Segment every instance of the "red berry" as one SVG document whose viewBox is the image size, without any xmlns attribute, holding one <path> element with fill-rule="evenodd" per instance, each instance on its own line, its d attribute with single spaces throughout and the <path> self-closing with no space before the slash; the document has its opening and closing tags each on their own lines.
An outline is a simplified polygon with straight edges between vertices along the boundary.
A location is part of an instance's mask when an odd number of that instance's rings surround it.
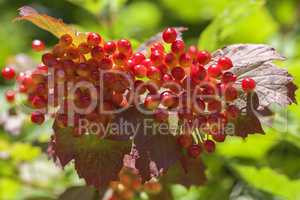
<svg viewBox="0 0 300 200">
<path fill-rule="evenodd" d="M 174 81 L 174 80 L 170 74 L 164 74 L 162 78 L 163 82 L 166 83 Z"/>
<path fill-rule="evenodd" d="M 196 58 L 198 50 L 196 46 L 193 45 L 189 47 L 188 52 L 188 53 L 193 59 Z"/>
<path fill-rule="evenodd" d="M 256 86 L 256 82 L 251 78 L 246 78 L 242 80 L 242 89 L 246 92 L 250 92 L 254 90 Z"/>
<path fill-rule="evenodd" d="M 185 44 L 183 40 L 176 40 L 172 43 L 171 48 L 172 52 L 176 54 L 182 53 L 185 49 Z"/>
<path fill-rule="evenodd" d="M 160 102 L 159 97 L 156 95 L 149 95 L 151 94 L 147 95 L 144 101 L 144 107 L 149 110 L 154 110 L 159 106 Z"/>
<path fill-rule="evenodd" d="M 222 108 L 222 102 L 218 100 L 214 99 L 209 99 L 207 106 L 207 109 L 211 112 L 220 112 Z"/>
<path fill-rule="evenodd" d="M 39 125 L 43 123 L 45 119 L 45 118 L 44 114 L 38 111 L 36 111 L 32 113 L 31 116 L 31 120 L 32 122 L 37 124 Z"/>
<path fill-rule="evenodd" d="M 168 116 L 169 116 L 167 111 L 163 109 L 159 108 L 155 111 L 154 116 L 154 117 L 156 121 L 161 123 L 169 121 L 168 120 Z"/>
<path fill-rule="evenodd" d="M 205 51 L 201 51 L 197 53 L 197 61 L 200 63 L 198 64 L 202 64 L 205 65 L 209 63 L 211 59 L 211 54 L 209 52 Z"/>
<path fill-rule="evenodd" d="M 22 93 L 26 93 L 27 91 L 27 87 L 25 85 L 21 84 L 20 86 L 19 84 L 19 92 Z"/>
<path fill-rule="evenodd" d="M 193 105 L 193 111 L 198 114 L 202 114 L 204 112 L 205 108 L 205 103 L 201 98 L 197 98 Z"/>
<path fill-rule="evenodd" d="M 45 107 L 47 102 L 45 98 L 41 96 L 34 96 L 31 102 L 34 108 L 43 108 Z"/>
<path fill-rule="evenodd" d="M 184 135 L 180 135 L 177 140 L 177 143 L 183 148 L 187 148 L 192 145 L 193 141 L 192 135 L 190 134 L 186 134 Z"/>
<path fill-rule="evenodd" d="M 222 57 L 218 59 L 217 63 L 222 69 L 223 70 L 227 70 L 231 68 L 232 66 L 233 68 L 233 64 L 230 58 L 226 57 Z"/>
<path fill-rule="evenodd" d="M 156 65 L 158 65 L 158 64 L 162 63 L 162 62 L 164 58 L 163 52 L 156 50 L 154 51 L 152 51 L 150 57 L 151 61 Z"/>
<path fill-rule="evenodd" d="M 215 151 L 215 143 L 211 140 L 206 140 L 205 142 L 204 140 L 203 146 L 204 144 L 204 149 L 209 153 L 211 153 Z"/>
<path fill-rule="evenodd" d="M 53 67 L 57 65 L 58 65 L 58 61 L 54 55 L 50 53 L 45 53 L 47 54 L 43 54 L 42 59 L 43 64 L 44 64 L 49 67 Z"/>
<path fill-rule="evenodd" d="M 15 91 L 11 90 L 7 90 L 5 93 L 5 95 L 7 102 L 11 102 L 9 103 L 14 102 L 15 98 Z"/>
<path fill-rule="evenodd" d="M 147 68 L 153 65 L 153 61 L 152 63 L 151 59 L 147 58 L 148 59 L 144 59 L 141 63 L 141 64 L 146 66 Z"/>
<path fill-rule="evenodd" d="M 4 79 L 9 80 L 13 79 L 15 76 L 15 72 L 14 68 L 10 67 L 6 67 L 2 69 L 2 75 Z"/>
<path fill-rule="evenodd" d="M 235 119 L 239 116 L 240 112 L 239 108 L 234 105 L 231 105 L 227 107 L 225 113 L 226 117 L 229 119 Z"/>
<path fill-rule="evenodd" d="M 111 59 L 109 58 L 104 58 L 100 61 L 99 66 L 100 69 L 108 70 L 112 68 L 113 64 Z"/>
<path fill-rule="evenodd" d="M 59 41 L 61 45 L 66 46 L 68 46 L 72 44 L 73 40 L 72 36 L 68 34 L 65 34 L 60 37 L 60 41 Z"/>
<path fill-rule="evenodd" d="M 117 42 L 117 47 L 119 51 L 120 52 L 121 52 L 127 55 L 131 53 L 131 44 L 128 40 L 124 39 L 122 39 Z"/>
<path fill-rule="evenodd" d="M 133 69 L 134 71 L 135 76 L 139 77 L 140 78 L 146 77 L 147 75 L 148 70 L 146 66 L 142 65 L 135 65 Z"/>
<path fill-rule="evenodd" d="M 163 105 L 168 108 L 172 108 L 176 106 L 177 104 L 178 106 L 178 100 L 177 96 L 173 93 L 169 91 L 164 91 L 166 92 L 161 93 L 160 98 L 162 105 Z"/>
<path fill-rule="evenodd" d="M 104 50 L 103 48 L 99 46 L 95 46 L 91 51 L 91 55 L 94 59 L 101 60 L 104 56 Z"/>
<path fill-rule="evenodd" d="M 199 81 L 203 81 L 206 77 L 207 73 L 205 68 L 201 65 L 192 65 L 191 68 L 191 77 L 194 81 L 198 82 Z"/>
<path fill-rule="evenodd" d="M 113 60 L 116 65 L 121 66 L 122 66 L 126 64 L 126 60 L 127 58 L 125 54 L 121 53 L 114 53 L 113 56 Z"/>
<path fill-rule="evenodd" d="M 172 69 L 171 73 L 174 78 L 174 79 L 178 80 L 182 80 L 185 76 L 185 72 L 183 68 L 179 67 L 176 67 Z"/>
<path fill-rule="evenodd" d="M 238 93 L 237 89 L 232 86 L 227 86 L 225 89 L 224 96 L 226 101 L 235 101 L 233 100 L 237 99 L 238 95 Z"/>
<path fill-rule="evenodd" d="M 172 67 L 176 65 L 177 64 L 177 60 L 174 54 L 173 53 L 169 53 L 165 55 L 165 59 L 164 60 L 166 65 Z"/>
<path fill-rule="evenodd" d="M 212 134 L 212 138 L 217 142 L 224 142 L 226 138 L 226 135 L 222 133 L 217 133 L 219 134 Z"/>
<path fill-rule="evenodd" d="M 192 63 L 192 58 L 189 54 L 185 53 L 184 53 L 182 54 L 181 54 L 179 58 L 179 62 L 180 66 L 185 67 L 189 67 Z"/>
<path fill-rule="evenodd" d="M 78 51 L 82 54 L 88 54 L 89 53 L 91 49 L 89 45 L 87 44 L 89 43 L 84 42 L 82 44 L 81 42 L 78 46 Z"/>
<path fill-rule="evenodd" d="M 157 42 L 157 43 L 152 44 L 151 48 L 151 52 L 155 51 L 159 51 L 163 53 L 164 51 L 164 46 L 160 43 Z"/>
<path fill-rule="evenodd" d="M 33 40 L 31 45 L 32 49 L 33 50 L 39 52 L 39 51 L 43 51 L 45 49 L 45 45 L 43 41 L 39 40 Z"/>
<path fill-rule="evenodd" d="M 156 80 L 160 80 L 161 76 L 161 72 L 160 71 L 157 67 L 153 66 L 150 66 L 147 71 L 147 75 L 149 79 Z"/>
<path fill-rule="evenodd" d="M 92 46 L 96 46 L 100 44 L 102 41 L 102 40 L 101 36 L 97 33 L 89 32 L 87 35 L 87 43 Z"/>
<path fill-rule="evenodd" d="M 114 41 L 109 41 L 105 43 L 103 49 L 104 47 L 104 51 L 108 54 L 113 54 L 114 53 L 116 49 L 116 45 Z"/>
<path fill-rule="evenodd" d="M 145 61 L 145 57 L 144 54 L 140 53 L 134 53 L 136 54 L 132 55 L 131 59 L 135 62 L 136 66 L 138 64 L 141 64 L 144 59 Z"/>
<path fill-rule="evenodd" d="M 188 149 L 188 152 L 189 156 L 193 157 L 191 158 L 196 158 L 200 155 L 201 151 L 201 146 L 197 144 L 195 144 L 191 145 Z"/>
<path fill-rule="evenodd" d="M 231 72 L 225 72 L 222 76 L 222 82 L 225 83 L 234 83 L 236 81 L 237 77 L 236 75 Z"/>
<path fill-rule="evenodd" d="M 176 40 L 177 36 L 177 33 L 175 29 L 173 28 L 168 28 L 163 32 L 162 36 L 163 40 L 167 43 L 172 43 Z"/>
<path fill-rule="evenodd" d="M 216 78 L 217 77 L 221 75 L 221 69 L 219 65 L 212 65 L 208 67 L 207 71 L 209 76 Z"/>
</svg>

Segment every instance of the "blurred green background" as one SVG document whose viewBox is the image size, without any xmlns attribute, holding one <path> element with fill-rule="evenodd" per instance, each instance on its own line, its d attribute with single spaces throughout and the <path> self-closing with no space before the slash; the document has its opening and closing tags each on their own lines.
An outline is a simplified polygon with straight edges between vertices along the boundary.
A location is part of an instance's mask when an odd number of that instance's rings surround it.
<svg viewBox="0 0 300 200">
<path fill-rule="evenodd" d="M 168 26 L 184 26 L 190 28 L 183 36 L 189 44 L 198 44 L 200 48 L 212 51 L 225 45 L 235 43 L 264 43 L 272 45 L 289 59 L 278 65 L 286 67 L 295 78 L 296 83 L 300 86 L 300 0 L 294 0 L 151 0 L 37 0 L 33 1 L 19 0 L 0 0 L 0 68 L 11 64 L 23 69 L 29 67 L 38 60 L 40 54 L 32 52 L 30 46 L 33 39 L 43 39 L 49 47 L 56 42 L 56 38 L 48 33 L 41 30 L 29 23 L 20 22 L 16 23 L 11 22 L 17 15 L 17 9 L 24 5 L 30 5 L 42 12 L 62 19 L 67 23 L 72 24 L 82 31 L 96 31 L 102 34 L 106 39 L 129 38 L 133 40 L 136 47 L 146 39 Z M 254 135 L 244 140 L 233 138 L 218 146 L 217 153 L 210 155 L 204 155 L 208 182 L 205 186 L 186 188 L 180 185 L 164 185 L 164 189 L 170 191 L 173 199 L 182 200 L 300 200 L 300 106 L 294 105 L 285 110 L 279 110 L 272 128 L 265 127 L 266 135 Z M 40 127 L 33 126 L 26 117 L 17 115 L 8 117 L 6 113 L 10 106 L 0 97 L 0 200 L 14 200 L 24 199 L 28 200 L 75 199 L 95 199 L 95 192 L 91 189 L 82 189 L 84 182 L 79 180 L 71 165 L 63 171 L 46 157 L 47 145 L 51 132 L 51 121 Z M 11 82 L 6 82 L 0 77 L 0 91 L 1 95 L 9 87 L 13 87 Z M 142 194 L 140 199 L 147 199 L 147 195 Z M 296 96 L 299 102 L 299 91 Z"/>
</svg>

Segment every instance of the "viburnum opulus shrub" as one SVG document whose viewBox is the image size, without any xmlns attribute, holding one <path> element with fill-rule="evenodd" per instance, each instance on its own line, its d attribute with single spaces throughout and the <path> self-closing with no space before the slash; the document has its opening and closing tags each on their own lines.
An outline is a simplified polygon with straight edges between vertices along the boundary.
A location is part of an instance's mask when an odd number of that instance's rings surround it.
<svg viewBox="0 0 300 200">
<path fill-rule="evenodd" d="M 143 44 L 137 50 L 133 49 L 130 41 L 126 39 L 107 41 L 97 33 L 80 33 L 56 19 L 39 13 L 29 7 L 23 7 L 17 20 L 27 20 L 52 33 L 59 38 L 58 43 L 50 49 L 45 49 L 45 44 L 37 39 L 32 42 L 32 49 L 43 53 L 40 64 L 30 71 L 16 73 L 13 68 L 4 68 L 1 75 L 8 80 L 16 79 L 18 91 L 9 90 L 5 93 L 8 102 L 14 103 L 16 94 L 26 97 L 26 105 L 32 109 L 31 118 L 33 123 L 42 124 L 48 116 L 55 119 L 53 127 L 54 132 L 49 143 L 48 154 L 63 167 L 73 161 L 78 174 L 88 184 L 100 189 L 110 186 L 112 190 L 111 199 L 132 199 L 137 192 L 143 191 L 155 193 L 161 190 L 158 179 L 168 177 L 166 181 L 188 185 L 193 184 L 203 184 L 205 180 L 204 169 L 200 154 L 213 153 L 217 147 L 217 143 L 222 142 L 231 137 L 245 137 L 254 133 L 264 133 L 261 124 L 261 118 L 273 115 L 268 107 L 272 104 L 286 106 L 295 102 L 295 86 L 292 78 L 287 71 L 276 67 L 271 61 L 285 59 L 276 50 L 266 45 L 248 44 L 238 44 L 225 47 L 212 53 L 193 46 L 187 46 L 181 36 L 185 28 L 167 28 Z M 172 172 L 177 175 L 168 176 L 168 170 Z"/>
</svg>

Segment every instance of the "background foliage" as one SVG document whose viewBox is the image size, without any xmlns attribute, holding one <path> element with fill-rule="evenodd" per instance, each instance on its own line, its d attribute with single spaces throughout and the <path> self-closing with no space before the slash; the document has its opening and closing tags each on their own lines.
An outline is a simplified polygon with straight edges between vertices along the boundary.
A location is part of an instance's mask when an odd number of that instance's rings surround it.
<svg viewBox="0 0 300 200">
<path fill-rule="evenodd" d="M 114 39 L 126 37 L 132 38 L 135 46 L 167 26 L 184 26 L 190 28 L 183 36 L 190 43 L 198 44 L 201 49 L 214 50 L 225 45 L 235 43 L 269 43 L 290 59 L 286 62 L 278 64 L 288 68 L 289 72 L 294 76 L 298 85 L 300 84 L 300 31 L 299 27 L 300 13 L 300 2 L 296 0 L 185 0 L 66 0 L 39 1 L 19 0 L 0 0 L 0 68 L 12 62 L 20 68 L 25 68 L 38 60 L 39 54 L 31 51 L 30 47 L 32 39 L 38 38 L 44 40 L 48 46 L 55 43 L 56 38 L 28 23 L 12 23 L 12 19 L 17 15 L 17 9 L 24 5 L 31 5 L 40 11 L 59 18 L 83 31 L 96 31 L 100 33 L 107 39 Z M 225 199 L 232 200 L 300 200 L 300 127 L 299 123 L 300 115 L 300 106 L 294 105 L 285 110 L 278 111 L 273 127 L 265 127 L 266 135 L 253 135 L 244 140 L 233 138 L 218 146 L 217 153 L 203 156 L 208 180 L 206 186 L 186 188 L 181 185 L 163 184 L 164 191 L 169 191 L 173 199 L 180 200 L 208 199 L 213 200 Z M 50 161 L 45 154 L 51 131 L 51 122 L 47 123 L 41 127 L 32 126 L 26 117 L 21 119 L 20 131 L 13 132 L 7 131 L 6 124 L 16 124 L 16 119 L 7 119 L 5 113 L 9 105 L 0 97 L 1 124 L 0 133 L 0 200 L 12 200 L 25 199 L 29 200 L 72 199 L 95 199 L 97 195 L 92 188 L 83 188 L 84 182 L 78 179 L 72 167 L 68 167 L 63 171 Z M 7 87 L 11 87 L 11 83 L 0 79 L 0 94 L 4 92 Z M 141 199 L 150 198 L 145 194 L 141 194 Z M 168 199 L 163 193 L 160 199 Z M 299 103 L 299 90 L 296 96 Z M 35 59 L 32 61 L 27 55 Z"/>
</svg>

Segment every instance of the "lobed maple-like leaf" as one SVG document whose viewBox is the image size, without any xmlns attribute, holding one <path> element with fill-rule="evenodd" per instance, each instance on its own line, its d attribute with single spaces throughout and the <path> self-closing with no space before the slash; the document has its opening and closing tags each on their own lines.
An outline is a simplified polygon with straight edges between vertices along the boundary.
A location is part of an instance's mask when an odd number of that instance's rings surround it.
<svg viewBox="0 0 300 200">
<path fill-rule="evenodd" d="M 257 93 L 259 101 L 259 105 L 258 109 L 263 109 L 273 104 L 278 104 L 281 106 L 286 106 L 296 102 L 295 96 L 295 92 L 297 87 L 293 82 L 293 78 L 286 70 L 282 68 L 278 68 L 272 61 L 277 60 L 283 60 L 286 58 L 281 55 L 273 48 L 267 45 L 259 44 L 235 44 L 223 48 L 217 51 L 213 55 L 215 61 L 220 57 L 225 56 L 229 57 L 232 61 L 234 66 L 230 71 L 237 75 L 237 86 L 240 86 L 243 79 L 247 77 L 250 77 L 256 81 L 256 85 L 255 92 Z"/>
<path fill-rule="evenodd" d="M 167 130 L 159 130 L 155 125 L 154 121 L 151 116 L 142 113 L 134 107 L 132 107 L 117 115 L 115 122 L 121 122 L 131 124 L 137 128 L 134 133 L 129 134 L 125 132 L 127 130 L 119 130 L 120 137 L 114 139 L 124 139 L 124 135 L 130 136 L 133 141 L 133 145 L 132 147 L 131 154 L 126 156 L 126 163 L 127 167 L 135 168 L 138 170 L 144 181 L 148 180 L 152 177 L 157 177 L 166 172 L 168 168 L 178 161 L 179 157 L 179 149 L 176 142 L 176 138 Z"/>
<path fill-rule="evenodd" d="M 130 141 L 115 141 L 107 139 L 102 139 L 94 135 L 86 135 L 79 138 L 75 137 L 71 134 L 71 128 L 60 128 L 55 121 L 53 128 L 55 133 L 52 138 L 50 145 L 49 152 L 53 157 L 56 161 L 57 159 L 62 166 L 67 165 L 71 160 L 75 160 L 75 167 L 80 178 L 84 178 L 87 184 L 95 186 L 96 188 L 100 188 L 102 186 L 107 186 L 111 181 L 118 180 L 118 174 L 121 169 L 123 165 L 122 160 L 124 156 L 130 152 Z"/>
<path fill-rule="evenodd" d="M 21 20 L 26 20 L 31 22 L 42 29 L 46 30 L 54 35 L 59 38 L 61 36 L 65 34 L 70 34 L 73 38 L 73 42 L 78 45 L 79 44 L 86 39 L 86 37 L 84 33 L 80 33 L 70 26 L 65 24 L 61 19 L 57 19 L 53 17 L 49 16 L 45 14 L 42 14 L 38 12 L 33 8 L 29 6 L 24 6 L 19 9 L 19 17 L 18 17 L 14 19 L 18 21 Z"/>
</svg>

